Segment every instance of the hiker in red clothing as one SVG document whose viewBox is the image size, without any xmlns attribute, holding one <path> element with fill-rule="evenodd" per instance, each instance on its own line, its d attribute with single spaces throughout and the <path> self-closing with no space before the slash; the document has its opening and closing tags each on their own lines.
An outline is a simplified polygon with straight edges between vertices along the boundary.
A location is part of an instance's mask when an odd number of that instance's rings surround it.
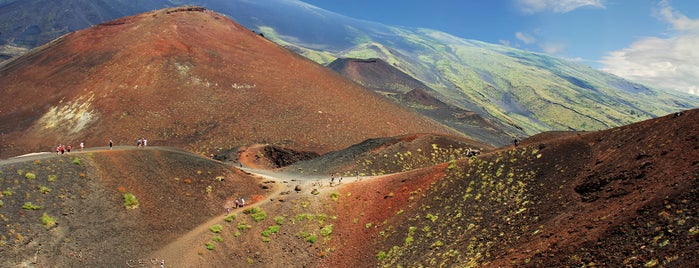
<svg viewBox="0 0 699 268">
<path fill-rule="evenodd" d="M 72 147 L 70 144 L 68 146 L 67 144 L 66 150 L 67 154 L 70 154 Z"/>
</svg>

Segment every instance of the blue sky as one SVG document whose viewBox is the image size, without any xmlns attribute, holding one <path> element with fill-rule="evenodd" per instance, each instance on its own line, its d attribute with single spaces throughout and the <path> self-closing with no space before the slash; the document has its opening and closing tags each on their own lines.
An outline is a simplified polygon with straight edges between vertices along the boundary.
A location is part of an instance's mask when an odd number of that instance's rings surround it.
<svg viewBox="0 0 699 268">
<path fill-rule="evenodd" d="M 548 54 L 580 62 L 617 75 L 658 88 L 669 88 L 699 95 L 699 1 L 693 0 L 428 0 L 301 0 L 320 8 L 351 17 L 395 26 L 420 27 L 443 31 L 462 38 L 502 44 L 521 49 Z"/>
</svg>

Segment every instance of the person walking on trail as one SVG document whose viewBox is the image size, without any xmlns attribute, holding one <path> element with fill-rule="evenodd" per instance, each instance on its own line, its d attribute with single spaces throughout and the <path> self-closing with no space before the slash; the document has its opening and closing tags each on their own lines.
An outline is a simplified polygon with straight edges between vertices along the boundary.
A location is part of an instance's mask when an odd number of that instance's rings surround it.
<svg viewBox="0 0 699 268">
<path fill-rule="evenodd" d="M 143 138 L 142 140 L 143 142 L 142 146 L 143 144 L 143 147 L 146 147 L 147 145 L 147 139 Z"/>
<path fill-rule="evenodd" d="M 109 150 L 112 150 L 113 144 L 112 140 L 110 138 L 109 143 Z"/>
<path fill-rule="evenodd" d="M 66 150 L 67 154 L 70 154 L 72 147 L 70 144 L 66 147 Z"/>
<path fill-rule="evenodd" d="M 84 142 L 80 142 L 80 151 L 83 151 L 84 147 Z"/>
<path fill-rule="evenodd" d="M 240 206 L 240 202 L 239 199 L 236 198 L 234 202 L 234 208 L 238 208 Z"/>
<path fill-rule="evenodd" d="M 245 206 L 246 202 L 244 198 L 241 198 L 241 207 Z"/>
</svg>

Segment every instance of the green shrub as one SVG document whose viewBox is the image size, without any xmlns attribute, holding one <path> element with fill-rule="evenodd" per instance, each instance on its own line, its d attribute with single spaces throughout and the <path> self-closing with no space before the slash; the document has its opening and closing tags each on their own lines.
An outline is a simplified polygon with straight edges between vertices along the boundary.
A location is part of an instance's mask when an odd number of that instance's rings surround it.
<svg viewBox="0 0 699 268">
<path fill-rule="evenodd" d="M 212 240 L 215 242 L 223 242 L 223 238 L 220 236 L 215 236 L 211 238 L 213 239 Z"/>
<path fill-rule="evenodd" d="M 336 202 L 339 200 L 340 194 L 336 192 L 334 192 L 330 194 L 331 199 Z"/>
<path fill-rule="evenodd" d="M 49 188 L 45 186 L 39 186 L 39 191 L 43 194 L 49 193 L 51 191 L 50 188 Z"/>
<path fill-rule="evenodd" d="M 237 229 L 243 231 L 247 229 L 249 229 L 252 227 L 246 223 L 242 222 L 238 222 L 237 227 Z"/>
<path fill-rule="evenodd" d="M 57 176 L 55 175 L 48 175 L 48 181 L 50 182 L 54 182 L 57 178 Z"/>
<path fill-rule="evenodd" d="M 314 243 L 318 240 L 317 239 L 316 235 L 311 235 L 305 240 L 310 243 Z"/>
<path fill-rule="evenodd" d="M 1 199 L 0 201 L 0 207 L 3 207 L 4 205 L 4 203 Z"/>
<path fill-rule="evenodd" d="M 254 207 L 246 209 L 242 212 L 245 214 L 253 214 L 257 213 L 261 211 L 258 207 Z"/>
<path fill-rule="evenodd" d="M 231 222 L 236 219 L 237 215 L 236 217 L 236 214 L 230 214 L 228 215 L 223 219 L 227 222 Z"/>
<path fill-rule="evenodd" d="M 71 161 L 76 165 L 80 165 L 81 163 L 81 162 L 80 158 L 76 157 Z"/>
<path fill-rule="evenodd" d="M 271 233 L 271 231 L 269 230 L 265 230 L 261 232 L 261 235 L 264 237 L 269 237 Z"/>
<path fill-rule="evenodd" d="M 376 256 L 379 261 L 385 259 L 387 257 L 387 253 L 384 251 L 380 251 Z"/>
<path fill-rule="evenodd" d="M 123 197 L 124 199 L 124 204 L 125 208 L 130 209 L 134 209 L 138 208 L 139 204 L 139 202 L 135 196 L 131 193 L 124 193 Z"/>
<path fill-rule="evenodd" d="M 10 188 L 7 189 L 1 193 L 5 196 L 12 196 L 13 194 L 13 193 L 12 189 L 8 189 Z"/>
<path fill-rule="evenodd" d="M 23 209 L 28 210 L 36 210 L 41 209 L 41 206 L 35 205 L 30 202 L 26 202 L 22 207 Z"/>
<path fill-rule="evenodd" d="M 42 224 L 44 225 L 48 228 L 50 228 L 56 225 L 56 220 L 52 217 L 45 213 L 43 213 L 43 214 L 40 219 L 41 219 Z"/>
<path fill-rule="evenodd" d="M 220 233 L 222 231 L 223 227 L 221 225 L 217 224 L 214 225 L 209 227 L 209 230 L 214 233 Z"/>
<path fill-rule="evenodd" d="M 280 229 L 280 226 L 278 225 L 274 225 L 272 226 L 271 226 L 267 229 L 272 233 L 278 233 Z"/>
<path fill-rule="evenodd" d="M 284 221 L 285 223 L 285 218 L 282 216 L 276 216 L 274 219 L 277 225 L 283 225 Z"/>
<path fill-rule="evenodd" d="M 328 236 L 332 233 L 333 229 L 333 225 L 331 224 L 330 224 L 323 227 L 320 232 L 323 237 L 327 237 Z"/>
<path fill-rule="evenodd" d="M 33 173 L 29 172 L 25 174 L 25 178 L 28 179 L 35 179 L 36 177 L 37 176 Z"/>
<path fill-rule="evenodd" d="M 214 250 L 215 247 L 214 244 L 209 242 L 210 243 L 206 243 L 206 245 L 205 243 L 206 249 L 210 250 Z"/>
</svg>

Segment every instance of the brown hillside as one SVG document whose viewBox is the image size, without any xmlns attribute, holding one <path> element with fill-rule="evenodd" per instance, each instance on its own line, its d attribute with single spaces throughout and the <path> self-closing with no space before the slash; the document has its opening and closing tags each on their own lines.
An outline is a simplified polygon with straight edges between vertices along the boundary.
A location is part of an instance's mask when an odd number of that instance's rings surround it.
<svg viewBox="0 0 699 268">
<path fill-rule="evenodd" d="M 371 238 L 372 244 L 351 239 L 346 243 L 355 249 L 350 256 L 326 259 L 329 264 L 344 266 L 371 266 L 377 263 L 389 266 L 576 267 L 587 266 L 618 267 L 696 267 L 699 244 L 698 190 L 699 182 L 699 109 L 605 131 L 567 135 L 555 133 L 548 139 L 527 140 L 517 148 L 509 147 L 452 165 L 435 166 L 430 173 L 422 170 L 392 175 L 388 178 L 344 187 L 340 194 L 361 192 L 360 198 L 366 205 L 360 215 L 373 215 L 371 221 L 376 227 L 361 239 Z M 338 205 L 337 210 L 338 218 L 355 217 L 361 213 L 349 206 Z"/>
<path fill-rule="evenodd" d="M 0 219 L 0 267 L 76 267 L 122 267 L 130 260 L 137 260 L 146 252 L 158 249 L 208 221 L 213 217 L 225 214 L 225 206 L 232 206 L 234 198 L 245 198 L 252 203 L 267 192 L 260 187 L 263 180 L 213 161 L 184 151 L 169 148 L 129 149 L 116 148 L 112 151 L 89 151 L 67 155 L 48 154 L 0 162 Z M 133 194 L 140 205 L 134 209 L 126 208 L 124 194 Z M 55 225 L 43 221 L 42 214 L 55 220 Z M 26 207 L 28 203 L 37 207 L 33 208 Z"/>
<path fill-rule="evenodd" d="M 60 143 L 77 143 L 84 140 L 88 146 L 104 146 L 109 138 L 119 145 L 134 145 L 137 138 L 144 137 L 152 144 L 177 146 L 208 154 L 220 149 L 255 143 L 271 143 L 308 151 L 325 152 L 342 148 L 371 137 L 392 136 L 415 132 L 450 133 L 444 127 L 399 107 L 316 64 L 282 48 L 219 14 L 199 8 L 177 8 L 156 11 L 112 21 L 64 36 L 4 65 L 0 71 L 0 91 L 5 100 L 0 110 L 0 158 L 35 151 L 45 151 Z"/>
<path fill-rule="evenodd" d="M 114 151 L 90 151 L 69 156 L 41 155 L 0 161 L 0 220 L 0 266 L 70 267 L 139 265 L 158 268 L 157 259 L 166 260 L 166 267 L 372 267 L 379 266 L 470 267 L 696 267 L 699 244 L 699 192 L 699 109 L 604 131 L 583 133 L 545 133 L 524 141 L 517 148 L 507 146 L 476 156 L 383 176 L 346 177 L 342 184 L 330 186 L 329 180 L 317 181 L 316 175 L 232 167 L 182 151 L 165 148 L 138 149 L 118 146 Z M 421 163 L 422 157 L 405 152 L 431 136 L 408 136 L 385 140 L 384 146 L 356 145 L 404 156 L 399 166 Z M 255 202 L 226 216 L 223 208 L 239 195 Z M 134 193 L 141 205 L 136 209 L 125 209 L 123 193 Z M 430 154 L 439 160 L 453 151 L 432 148 Z M 55 218 L 57 225 L 42 222 L 42 214 Z M 325 161 L 331 166 L 343 161 Z"/>
</svg>

